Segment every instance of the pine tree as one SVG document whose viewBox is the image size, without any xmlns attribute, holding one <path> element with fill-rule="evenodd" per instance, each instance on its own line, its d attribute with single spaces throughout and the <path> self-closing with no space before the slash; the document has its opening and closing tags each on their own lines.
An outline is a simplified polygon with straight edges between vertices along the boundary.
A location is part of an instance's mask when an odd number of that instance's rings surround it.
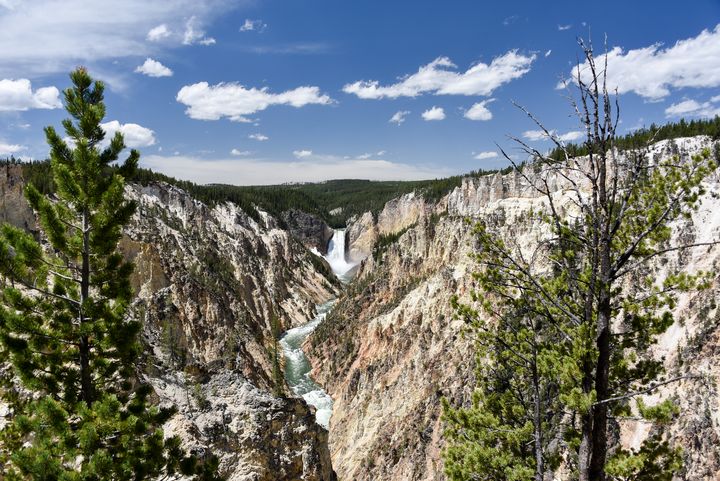
<svg viewBox="0 0 720 481">
<path fill-rule="evenodd" d="M 661 428 L 678 412 L 671 397 L 650 407 L 642 396 L 693 374 L 667 378 L 662 361 L 652 356 L 651 348 L 674 321 L 672 311 L 678 293 L 705 287 L 708 273 L 671 272 L 658 279 L 648 265 L 662 255 L 716 243 L 682 244 L 672 237 L 672 224 L 690 216 L 705 192 L 703 181 L 717 167 L 708 150 L 685 160 L 676 156 L 656 161 L 643 144 L 618 151 L 615 132 L 618 123 L 617 106 L 606 87 L 607 64 L 596 66 L 591 45 L 580 42 L 586 58 L 574 79 L 580 99 L 571 103 L 587 136 L 580 158 L 537 120 L 537 124 L 557 146 L 552 156 L 535 150 L 518 138 L 513 139 L 535 160 L 532 166 L 515 171 L 544 200 L 544 212 L 530 212 L 530 219 L 545 225 L 550 233 L 530 256 L 511 234 L 504 243 L 493 222 L 478 223 L 479 290 L 473 294 L 481 309 L 458 305 L 458 314 L 470 324 L 470 332 L 477 334 L 479 347 L 477 392 L 471 408 L 454 408 L 445 402 L 448 446 L 444 460 L 449 479 L 529 479 L 532 472 L 537 481 L 545 479 L 560 459 L 579 481 L 631 480 L 670 480 L 681 464 L 680 449 L 669 444 Z M 614 444 L 610 431 L 626 418 L 641 419 L 657 427 L 637 451 L 626 450 Z M 493 449 L 507 460 L 498 472 L 486 474 Z M 501 389 L 516 390 L 522 402 Z M 552 185 L 562 185 L 563 202 Z"/>
<path fill-rule="evenodd" d="M 37 214 L 43 233 L 41 242 L 19 229 L 3 224 L 0 239 L 0 272 L 4 286 L 0 294 L 0 360 L 11 366 L 2 391 L 2 399 L 12 407 L 12 418 L 0 435 L 0 466 L 6 479 L 61 480 L 140 480 L 164 474 L 199 472 L 194 458 L 184 456 L 175 437 L 164 441 L 161 426 L 173 411 L 149 406 L 150 387 L 136 379 L 140 323 L 126 316 L 132 294 L 129 279 L 132 267 L 117 250 L 122 228 L 135 211 L 135 204 L 124 197 L 124 179 L 134 174 L 140 155 L 134 149 L 119 167 L 112 166 L 126 146 L 119 132 L 107 143 L 100 123 L 105 115 L 103 82 L 95 82 L 83 67 L 70 74 L 73 86 L 64 92 L 65 106 L 71 117 L 62 123 L 69 142 L 61 138 L 52 126 L 44 130 L 51 149 L 51 168 L 57 198 L 44 197 L 32 183 L 26 187 L 26 197 Z M 205 476 L 210 480 L 213 465 L 209 462 Z"/>
</svg>

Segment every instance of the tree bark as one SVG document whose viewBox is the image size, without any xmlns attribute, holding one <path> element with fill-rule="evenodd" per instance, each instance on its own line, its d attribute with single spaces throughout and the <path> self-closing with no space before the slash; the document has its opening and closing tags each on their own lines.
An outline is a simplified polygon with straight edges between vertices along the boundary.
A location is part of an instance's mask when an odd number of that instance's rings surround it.
<svg viewBox="0 0 720 481">
<path fill-rule="evenodd" d="M 79 325 L 82 330 L 85 321 L 84 310 L 85 303 L 89 296 L 90 277 L 89 212 L 86 208 L 83 213 L 82 227 L 83 231 L 82 263 L 81 272 L 81 303 L 79 311 Z M 93 403 L 94 397 L 90 365 L 90 341 L 88 335 L 82 335 L 79 345 L 81 392 L 81 398 L 89 407 Z"/>
<path fill-rule="evenodd" d="M 534 400 L 534 435 L 536 466 L 535 477 L 535 481 L 543 481 L 544 475 L 544 462 L 542 440 L 542 412 L 540 386 L 539 375 L 537 368 L 537 350 L 533 348 L 533 378 Z"/>
</svg>

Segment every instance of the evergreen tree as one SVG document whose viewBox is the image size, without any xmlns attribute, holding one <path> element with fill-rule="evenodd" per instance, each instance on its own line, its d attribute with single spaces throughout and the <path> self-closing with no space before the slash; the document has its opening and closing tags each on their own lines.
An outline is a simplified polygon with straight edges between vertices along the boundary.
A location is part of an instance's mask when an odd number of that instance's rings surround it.
<svg viewBox="0 0 720 481">
<path fill-rule="evenodd" d="M 124 179 L 134 174 L 140 154 L 133 149 L 119 168 L 110 168 L 125 147 L 122 135 L 118 133 L 106 144 L 101 122 L 105 114 L 102 82 L 94 82 L 83 67 L 70 74 L 73 86 L 64 92 L 65 106 L 71 117 L 62 123 L 69 142 L 64 141 L 51 126 L 44 129 L 51 149 L 51 170 L 56 192 L 54 199 L 42 195 L 32 183 L 26 187 L 26 197 L 37 214 L 43 233 L 41 242 L 19 229 L 3 224 L 0 239 L 0 270 L 3 286 L 0 296 L 0 359 L 11 366 L 2 391 L 3 400 L 11 404 L 12 418 L 0 435 L 0 465 L 5 479 L 62 480 L 138 480 L 177 473 L 192 474 L 206 468 L 205 478 L 212 479 L 212 463 L 198 469 L 194 458 L 184 456 L 175 437 L 164 441 L 161 425 L 172 412 L 149 406 L 150 387 L 135 379 L 139 352 L 138 336 L 140 324 L 126 315 L 132 294 L 129 279 L 132 269 L 117 250 L 123 225 L 129 221 L 136 204 L 124 198 Z"/>
<path fill-rule="evenodd" d="M 666 378 L 662 363 L 649 350 L 674 321 L 671 312 L 679 292 L 702 288 L 707 280 L 706 273 L 671 272 L 657 279 L 647 265 L 659 256 L 715 243 L 683 244 L 673 239 L 671 225 L 693 213 L 705 192 L 702 181 L 717 167 L 708 150 L 687 160 L 674 157 L 657 161 L 642 147 L 619 152 L 615 134 L 618 119 L 616 106 L 606 87 L 607 65 L 596 66 L 591 46 L 581 43 L 586 58 L 573 82 L 579 88 L 579 101 L 572 103 L 587 136 L 579 158 L 538 121 L 538 125 L 555 143 L 557 150 L 548 156 L 515 139 L 535 160 L 533 166 L 517 171 L 544 201 L 544 212 L 530 212 L 530 219 L 545 225 L 550 233 L 531 254 L 510 235 L 504 243 L 492 221 L 477 224 L 478 252 L 476 257 L 483 270 L 476 274 L 479 289 L 474 295 L 481 308 L 458 305 L 458 312 L 478 338 L 478 383 L 472 407 L 455 409 L 445 402 L 448 446 L 445 452 L 446 471 L 451 480 L 484 479 L 547 479 L 561 458 L 572 477 L 584 481 L 627 480 L 669 480 L 680 465 L 680 449 L 669 445 L 660 428 L 677 412 L 671 397 L 650 407 L 641 396 L 686 377 Z M 614 444 L 611 430 L 625 418 L 641 419 L 657 427 L 638 450 L 626 450 Z M 562 186 L 562 197 L 552 185 Z M 493 456 L 505 457 L 493 464 Z"/>
</svg>

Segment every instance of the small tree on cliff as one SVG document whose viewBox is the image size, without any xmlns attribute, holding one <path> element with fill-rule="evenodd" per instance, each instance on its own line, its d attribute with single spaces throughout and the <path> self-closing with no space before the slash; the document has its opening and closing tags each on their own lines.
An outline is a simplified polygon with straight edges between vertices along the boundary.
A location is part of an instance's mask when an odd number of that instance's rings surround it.
<svg viewBox="0 0 720 481">
<path fill-rule="evenodd" d="M 543 212 L 531 213 L 531 220 L 550 232 L 532 253 L 511 238 L 503 242 L 491 220 L 475 226 L 479 247 L 476 257 L 484 270 L 476 275 L 479 286 L 474 299 L 483 301 L 479 310 L 459 305 L 459 313 L 478 334 L 478 384 L 471 408 L 445 408 L 448 446 L 445 452 L 446 471 L 452 480 L 546 479 L 560 458 L 580 481 L 630 480 L 669 480 L 680 465 L 679 450 L 669 445 L 657 428 L 636 452 L 620 448 L 610 430 L 625 418 L 640 419 L 657 426 L 671 419 L 676 410 L 671 398 L 649 407 L 641 396 L 685 377 L 666 378 L 661 360 L 654 358 L 649 350 L 674 321 L 671 313 L 678 292 L 702 288 L 708 278 L 702 273 L 669 272 L 657 277 L 648 266 L 656 257 L 716 243 L 684 244 L 672 236 L 671 224 L 690 216 L 704 193 L 703 181 L 716 167 L 708 151 L 688 159 L 672 158 L 656 161 L 643 146 L 620 153 L 614 144 L 619 109 L 607 89 L 607 55 L 598 67 L 591 46 L 580 42 L 585 58 L 573 80 L 579 91 L 579 101 L 571 101 L 587 137 L 582 147 L 569 149 L 537 120 L 538 125 L 557 147 L 551 155 L 541 153 L 517 138 L 513 139 L 536 160 L 529 168 L 515 170 L 538 193 L 544 204 Z M 493 464 L 491 456 L 505 456 Z M 584 157 L 570 155 L 579 151 Z"/>
<path fill-rule="evenodd" d="M 11 404 L 12 416 L 0 435 L 0 469 L 5 479 L 66 480 L 138 480 L 181 472 L 191 474 L 197 470 L 194 458 L 183 456 L 176 438 L 164 440 L 160 426 L 172 412 L 148 406 L 150 387 L 134 380 L 137 366 L 139 322 L 127 319 L 126 312 L 132 296 L 129 279 L 132 269 L 117 250 L 122 226 L 128 222 L 136 207 L 124 197 L 124 180 L 136 170 L 139 154 L 134 149 L 119 168 L 110 167 L 125 147 L 122 135 L 118 133 L 102 148 L 105 133 L 100 125 L 105 113 L 102 82 L 94 82 L 83 67 L 70 74 L 73 86 L 64 92 L 66 108 L 72 118 L 62 121 L 73 148 L 50 127 L 44 129 L 51 149 L 51 169 L 57 192 L 55 200 L 42 195 L 32 184 L 27 186 L 26 197 L 39 218 L 46 247 L 24 231 L 4 224 L 0 237 L 0 272 L 4 280 L 0 298 L 0 361 L 10 366 L 2 391 L 3 400 Z"/>
</svg>

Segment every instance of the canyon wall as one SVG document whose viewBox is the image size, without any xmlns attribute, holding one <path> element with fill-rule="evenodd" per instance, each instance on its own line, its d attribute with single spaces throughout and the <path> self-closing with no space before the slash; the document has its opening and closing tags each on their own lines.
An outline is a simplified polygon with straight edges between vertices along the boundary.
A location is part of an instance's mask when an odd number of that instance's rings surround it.
<svg viewBox="0 0 720 481">
<path fill-rule="evenodd" d="M 230 480 L 256 481 L 295 480 L 330 481 L 334 479 L 327 443 L 328 432 L 315 423 L 314 410 L 301 399 L 273 396 L 272 357 L 274 346 L 272 318 L 278 319 L 276 329 L 284 330 L 307 322 L 315 316 L 315 306 L 337 295 L 339 284 L 323 263 L 289 232 L 280 228 L 277 220 L 260 211 L 261 222 L 257 222 L 231 202 L 208 207 L 181 190 L 162 182 L 144 186 L 133 184 L 126 185 L 126 195 L 137 203 L 137 210 L 121 239 L 120 250 L 136 265 L 131 280 L 136 295 L 130 314 L 143 321 L 142 341 L 145 348 L 138 375 L 154 387 L 156 403 L 178 407 L 177 413 L 165 426 L 166 435 L 180 435 L 185 448 L 201 457 L 211 454 L 219 457 L 221 474 Z M 22 194 L 23 183 L 21 166 L 5 166 L 0 177 L 0 219 L 34 231 L 35 219 Z"/>
<path fill-rule="evenodd" d="M 330 452 L 340 480 L 444 480 L 441 453 L 443 446 L 440 398 L 447 397 L 453 405 L 469 405 L 474 385 L 474 355 L 470 338 L 464 335 L 462 323 L 454 319 L 449 299 L 454 295 L 467 302 L 473 285 L 471 274 L 477 267 L 468 256 L 476 248 L 471 231 L 472 221 L 482 219 L 499 232 L 504 241 L 530 253 L 549 230 L 534 214 L 547 208 L 545 200 L 521 174 L 515 173 L 469 178 L 438 203 L 421 209 L 399 208 L 400 198 L 391 205 L 394 210 L 409 213 L 406 219 L 394 219 L 394 233 L 402 235 L 390 245 L 368 243 L 369 238 L 379 239 L 379 226 L 366 214 L 349 225 L 348 230 L 365 259 L 356 278 L 306 346 L 314 367 L 313 374 L 336 400 L 330 424 Z M 679 480 L 712 480 L 720 470 L 720 398 L 713 384 L 720 380 L 720 314 L 715 303 L 720 287 L 716 276 L 710 290 L 680 295 L 674 311 L 676 322 L 660 339 L 655 354 L 664 359 L 669 376 L 690 372 L 705 377 L 678 382 L 653 394 L 657 397 L 675 395 L 682 409 L 670 428 L 671 442 L 683 447 L 685 464 Z M 684 243 L 720 240 L 720 178 L 716 172 L 707 182 L 708 195 L 694 216 L 673 226 L 674 237 Z M 663 257 L 650 267 L 660 281 L 673 268 L 712 270 L 717 276 L 720 246 L 706 246 Z M 713 144 L 705 137 L 659 142 L 651 154 L 661 159 L 678 152 L 685 158 Z M 636 448 L 649 433 L 647 424 L 626 422 L 617 427 L 624 446 Z M 561 176 L 548 179 L 554 197 L 569 213 L 573 208 L 566 195 L 568 180 Z M 526 167 L 524 174 L 533 177 L 532 167 Z"/>
</svg>

